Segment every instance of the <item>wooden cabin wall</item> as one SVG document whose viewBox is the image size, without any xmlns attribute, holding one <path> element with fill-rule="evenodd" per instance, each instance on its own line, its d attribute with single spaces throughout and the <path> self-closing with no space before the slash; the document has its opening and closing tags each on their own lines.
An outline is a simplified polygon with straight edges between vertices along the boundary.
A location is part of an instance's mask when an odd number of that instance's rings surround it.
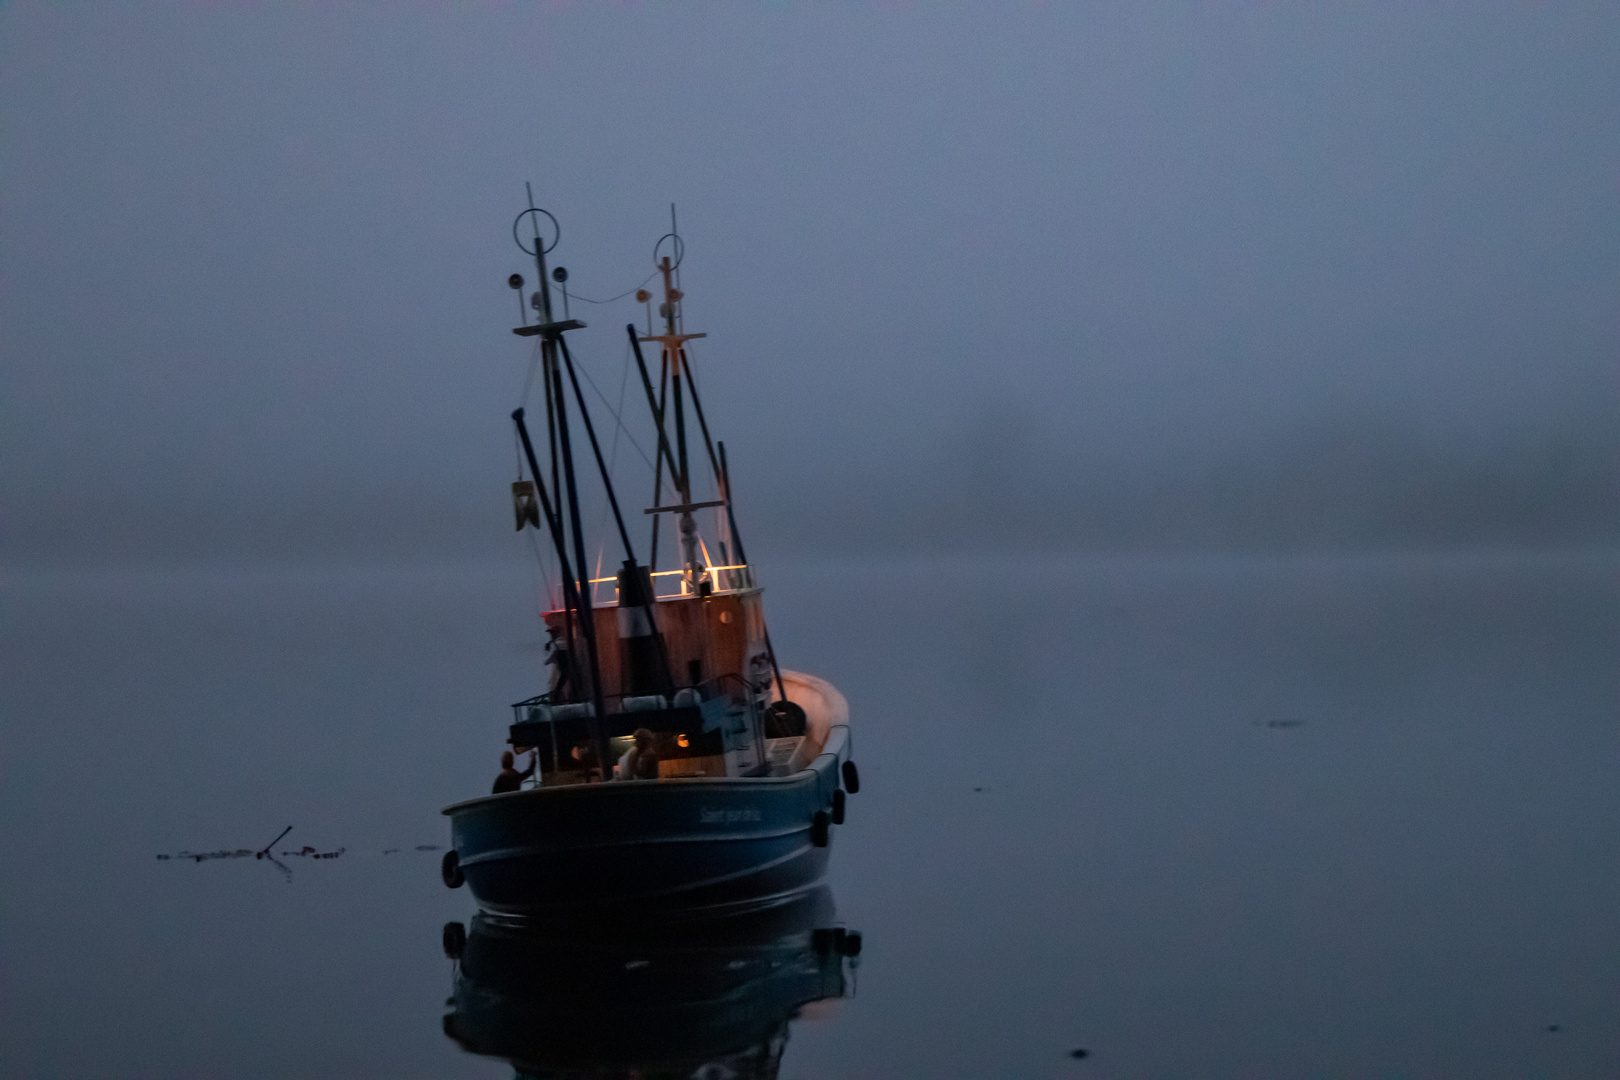
<svg viewBox="0 0 1620 1080">
<path fill-rule="evenodd" d="M 698 660 L 703 681 L 727 674 L 737 675 L 756 687 L 769 678 L 770 668 L 765 646 L 762 598 L 759 589 L 702 598 L 697 596 L 660 600 L 654 604 L 655 619 L 664 639 L 675 687 L 688 685 L 689 662 Z M 617 606 L 594 609 L 598 652 L 602 669 L 604 697 L 614 700 L 624 693 Z M 583 674 L 588 655 L 582 641 L 574 641 L 574 655 Z M 547 624 L 561 629 L 566 622 L 562 610 L 545 614 Z M 580 686 L 573 697 L 588 700 L 589 692 Z M 727 691 L 733 693 L 739 689 L 732 684 Z"/>
</svg>

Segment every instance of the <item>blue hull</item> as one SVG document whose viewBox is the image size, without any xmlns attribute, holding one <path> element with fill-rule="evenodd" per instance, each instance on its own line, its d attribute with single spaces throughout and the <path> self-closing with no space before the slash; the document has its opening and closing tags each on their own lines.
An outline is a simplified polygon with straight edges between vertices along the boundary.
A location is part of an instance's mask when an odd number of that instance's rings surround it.
<svg viewBox="0 0 1620 1080">
<path fill-rule="evenodd" d="M 833 829 L 824 827 L 824 843 L 814 824 L 817 814 L 830 812 L 848 742 L 844 731 L 838 731 L 810 767 L 787 777 L 672 779 L 541 788 L 485 797 L 451 806 L 452 844 L 466 881 L 480 907 L 493 914 L 520 918 L 586 916 L 597 918 L 643 914 L 716 913 L 768 903 L 813 887 L 824 878 Z"/>
</svg>

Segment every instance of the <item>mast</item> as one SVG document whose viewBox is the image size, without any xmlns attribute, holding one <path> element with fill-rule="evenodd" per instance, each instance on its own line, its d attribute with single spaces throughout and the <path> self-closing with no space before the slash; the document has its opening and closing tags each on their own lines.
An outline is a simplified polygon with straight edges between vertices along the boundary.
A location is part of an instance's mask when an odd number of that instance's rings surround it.
<svg viewBox="0 0 1620 1080">
<path fill-rule="evenodd" d="M 685 333 L 681 305 L 684 295 L 676 278 L 685 250 L 675 224 L 672 204 L 672 231 L 660 240 L 654 252 L 665 295 L 659 311 L 664 321 L 664 333 L 638 336 L 633 322 L 625 327 L 633 347 L 650 411 L 653 415 L 659 439 L 655 473 L 667 466 L 682 503 L 674 507 L 657 506 L 661 488 L 655 478 L 655 506 L 649 512 L 678 511 L 688 591 L 707 596 L 715 586 L 697 553 L 697 531 L 691 512 L 711 506 L 721 508 L 718 530 L 725 564 L 749 565 L 735 517 L 724 444 L 712 440 L 684 344 L 707 335 Z M 689 394 L 719 495 L 716 501 L 699 503 L 692 502 L 683 401 Z M 662 378 L 669 379 L 674 414 L 676 447 L 672 450 L 665 426 L 666 412 L 662 383 L 656 401 L 640 343 L 657 342 L 662 348 Z M 781 670 L 761 612 L 761 627 L 764 645 L 781 704 L 790 704 Z M 736 571 L 747 588 L 754 587 L 752 575 L 746 570 Z M 672 255 L 656 256 L 665 239 L 670 240 Z M 656 559 L 656 515 L 653 552 Z"/>
<path fill-rule="evenodd" d="M 682 375 L 685 341 L 706 337 L 705 333 L 683 333 L 680 305 L 683 295 L 674 278 L 685 249 L 678 234 L 673 231 L 662 239 L 670 239 L 674 259 L 669 255 L 662 256 L 657 263 L 663 284 L 664 301 L 658 310 L 664 321 L 664 333 L 638 338 L 643 343 L 657 342 L 662 348 L 663 371 L 669 376 L 675 423 L 674 453 L 670 462 L 671 478 L 681 500 L 677 506 L 658 508 L 678 513 L 685 592 L 707 595 L 714 587 L 699 553 L 698 530 L 691 512 L 704 506 L 692 502 L 683 402 Z M 660 439 L 665 442 L 662 426 L 663 414 L 659 408 Z"/>
<path fill-rule="evenodd" d="M 531 187 L 526 185 L 530 206 L 515 219 L 512 234 L 520 249 L 534 257 L 540 286 L 530 301 L 542 322 L 513 329 L 517 336 L 541 336 L 542 375 L 548 386 L 548 432 L 552 438 L 553 490 L 557 491 L 557 539 L 561 541 L 565 516 L 572 535 L 575 559 L 573 568 L 567 566 L 565 541 L 558 544 L 565 596 L 572 590 L 574 604 L 564 604 L 570 639 L 575 625 L 585 645 L 593 713 L 590 726 L 595 753 L 605 780 L 611 767 L 603 724 L 605 704 L 589 574 L 582 534 L 583 525 L 558 360 L 558 342 L 564 332 L 585 327 L 579 320 L 554 321 L 545 255 L 560 240 L 560 227 L 550 213 L 535 206 Z M 531 220 L 532 248 L 524 246 L 519 229 L 526 217 Z M 540 219 L 542 215 L 551 222 L 554 232 L 548 245 L 540 234 Z M 523 438 L 537 486 L 543 483 L 527 437 Z M 522 432 L 521 413 L 514 417 Z M 559 455 L 562 474 L 558 477 Z M 565 515 L 563 493 L 567 495 Z"/>
</svg>

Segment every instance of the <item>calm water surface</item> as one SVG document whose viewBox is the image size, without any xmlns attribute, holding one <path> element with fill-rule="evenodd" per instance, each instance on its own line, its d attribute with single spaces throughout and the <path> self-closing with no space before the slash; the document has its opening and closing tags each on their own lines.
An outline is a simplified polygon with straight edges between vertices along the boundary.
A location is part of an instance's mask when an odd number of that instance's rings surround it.
<svg viewBox="0 0 1620 1080">
<path fill-rule="evenodd" d="M 534 1033 L 566 1004 L 625 1000 L 624 1013 L 570 1013 L 557 1038 L 589 1034 L 607 1061 L 661 1034 L 738 1022 L 742 1000 L 766 1027 L 818 996 L 774 1036 L 782 1077 L 1609 1076 L 1620 1074 L 1620 695 L 1620 555 L 1580 555 L 882 561 L 764 566 L 773 634 L 785 665 L 829 677 L 850 699 L 863 786 L 836 838 L 827 905 L 784 933 L 631 957 L 474 937 L 498 990 L 492 1030 Z M 488 789 L 512 702 L 542 683 L 530 574 L 521 565 L 11 574 L 4 597 L 0 1074 L 18 1077 L 512 1076 L 507 1060 L 470 1054 L 444 1032 L 452 995 L 471 992 L 442 948 L 445 923 L 473 924 L 471 898 L 438 883 L 443 805 Z M 333 859 L 159 861 L 158 854 L 260 848 L 290 823 L 278 850 L 343 851 Z M 808 946 L 812 923 L 862 932 L 857 960 Z M 730 1011 L 678 1010 L 722 998 Z"/>
</svg>

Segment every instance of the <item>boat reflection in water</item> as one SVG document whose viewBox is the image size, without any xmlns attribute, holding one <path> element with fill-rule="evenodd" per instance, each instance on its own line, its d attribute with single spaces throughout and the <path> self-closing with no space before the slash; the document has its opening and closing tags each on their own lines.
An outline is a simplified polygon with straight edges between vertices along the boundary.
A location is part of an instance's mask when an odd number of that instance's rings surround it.
<svg viewBox="0 0 1620 1080">
<path fill-rule="evenodd" d="M 824 887 L 773 908 L 719 921 L 608 934 L 577 928 L 567 933 L 476 915 L 468 932 L 455 922 L 445 928 L 445 951 L 458 961 L 443 1030 L 467 1052 L 509 1059 L 520 1077 L 710 1077 L 775 1078 L 788 1038 L 789 1023 L 805 1005 L 851 994 L 861 936 L 836 926 L 831 892 Z"/>
</svg>

